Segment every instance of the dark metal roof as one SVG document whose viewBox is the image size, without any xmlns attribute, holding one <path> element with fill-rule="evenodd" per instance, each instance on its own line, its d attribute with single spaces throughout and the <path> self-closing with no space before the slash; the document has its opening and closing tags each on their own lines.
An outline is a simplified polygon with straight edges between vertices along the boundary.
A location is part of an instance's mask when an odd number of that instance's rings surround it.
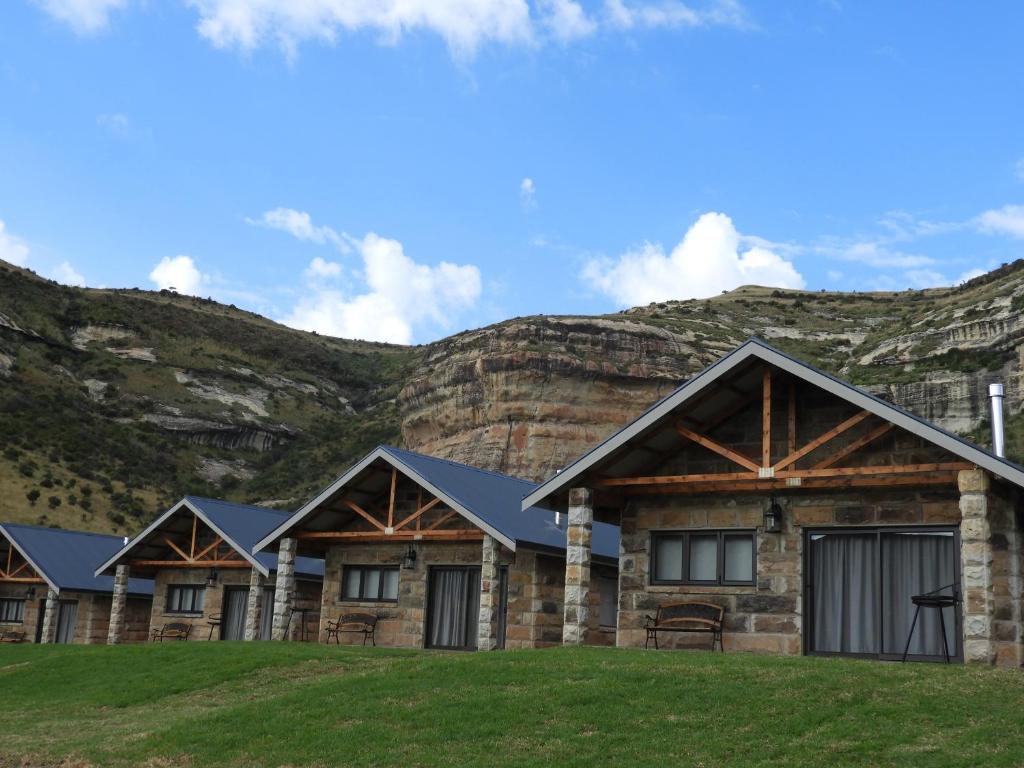
<svg viewBox="0 0 1024 768">
<path fill-rule="evenodd" d="M 62 591 L 113 592 L 113 576 L 93 574 L 96 566 L 118 551 L 123 545 L 123 537 L 17 524 L 2 524 L 0 531 L 57 593 Z M 148 579 L 129 578 L 128 593 L 137 596 L 153 596 L 153 581 Z"/>
<path fill-rule="evenodd" d="M 747 367 L 752 360 L 768 363 L 880 417 L 1016 485 L 1024 487 L 1024 468 L 931 423 L 908 411 L 778 350 L 759 339 L 751 338 L 694 376 L 621 429 L 607 438 L 540 486 L 523 500 L 523 507 L 551 502 L 556 496 L 561 497 L 576 479 L 588 471 L 617 460 L 617 455 L 627 444 L 638 439 L 658 438 L 657 431 L 664 419 L 728 373 L 743 375 L 750 372 Z M 708 403 L 697 407 L 708 408 Z"/>
<path fill-rule="evenodd" d="M 253 552 L 254 544 L 289 518 L 291 513 L 258 506 L 240 504 L 196 496 L 186 496 L 161 515 L 129 542 L 115 552 L 97 568 L 96 573 L 109 572 L 132 552 L 132 559 L 158 559 L 166 544 L 156 537 L 159 533 L 187 526 L 187 520 L 193 513 L 206 523 L 232 547 L 266 575 L 276 573 L 277 557 L 270 552 Z M 322 579 L 324 572 L 324 561 L 315 558 L 297 557 L 294 571 L 298 577 Z"/>
<path fill-rule="evenodd" d="M 316 511 L 318 507 L 358 478 L 375 462 L 385 461 L 464 516 L 471 522 L 494 536 L 511 549 L 519 547 L 551 550 L 564 553 L 566 546 L 566 530 L 556 526 L 552 512 L 539 508 L 521 509 L 521 498 L 537 489 L 534 483 L 447 460 L 388 446 L 379 446 L 296 513 L 293 517 L 258 544 L 257 549 L 269 546 Z M 619 526 L 595 522 L 593 532 L 592 551 L 596 557 L 618 561 Z"/>
</svg>

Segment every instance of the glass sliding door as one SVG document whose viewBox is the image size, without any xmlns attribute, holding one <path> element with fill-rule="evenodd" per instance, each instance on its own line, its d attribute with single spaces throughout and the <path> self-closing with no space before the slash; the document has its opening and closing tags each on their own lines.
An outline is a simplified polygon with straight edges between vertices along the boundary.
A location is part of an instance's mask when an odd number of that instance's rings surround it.
<svg viewBox="0 0 1024 768">
<path fill-rule="evenodd" d="M 244 639 L 245 619 L 247 610 L 248 594 L 248 588 L 242 587 L 224 587 L 224 601 L 222 614 L 221 635 L 222 640 L 240 641 Z"/>
<path fill-rule="evenodd" d="M 259 640 L 269 641 L 272 637 L 273 615 L 274 610 L 275 588 L 264 588 L 261 598 L 260 629 Z"/>
<path fill-rule="evenodd" d="M 61 644 L 69 644 L 73 642 L 77 620 L 78 606 L 78 601 L 65 601 L 61 600 L 58 606 L 58 621 L 55 642 Z"/>
<path fill-rule="evenodd" d="M 959 595 L 958 540 L 954 529 L 877 528 L 816 531 L 807 532 L 805 580 L 808 615 L 806 648 L 809 653 L 873 656 L 881 658 L 901 658 L 913 623 L 916 606 L 912 603 L 913 596 L 928 594 Z M 939 609 L 921 609 L 909 648 L 909 656 L 921 660 L 940 659 L 943 653 L 942 624 L 951 654 L 960 659 L 959 606 Z"/>
<path fill-rule="evenodd" d="M 431 567 L 429 579 L 429 596 L 427 620 L 427 647 L 444 649 L 475 650 L 477 646 L 477 635 L 480 587 L 480 567 Z"/>
<path fill-rule="evenodd" d="M 818 653 L 873 654 L 878 653 L 878 592 L 877 537 L 874 533 L 866 534 L 831 533 L 810 535 L 810 547 L 811 650 Z"/>
</svg>

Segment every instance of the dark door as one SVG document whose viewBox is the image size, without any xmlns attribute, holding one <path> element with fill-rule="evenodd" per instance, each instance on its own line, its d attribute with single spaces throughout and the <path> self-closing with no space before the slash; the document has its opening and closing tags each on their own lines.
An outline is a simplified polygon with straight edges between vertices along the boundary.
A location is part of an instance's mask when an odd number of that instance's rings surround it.
<svg viewBox="0 0 1024 768">
<path fill-rule="evenodd" d="M 38 612 L 36 619 L 35 642 L 37 644 L 41 643 L 44 618 L 47 602 L 46 597 L 39 600 Z"/>
<path fill-rule="evenodd" d="M 480 585 L 480 567 L 448 567 L 431 567 L 429 574 L 429 593 L 427 619 L 427 647 L 432 648 L 462 650 L 475 650 L 477 646 L 477 637 Z"/>
<path fill-rule="evenodd" d="M 502 649 L 506 647 L 507 612 L 508 604 L 508 566 L 503 565 L 499 567 L 499 599 L 498 616 L 497 639 L 497 648 Z"/>
<path fill-rule="evenodd" d="M 260 631 L 259 639 L 267 641 L 271 640 L 272 636 L 273 616 L 275 595 L 275 589 L 271 587 L 269 588 L 264 588 L 261 598 Z"/>
<path fill-rule="evenodd" d="M 959 594 L 958 539 L 953 528 L 815 530 L 807 534 L 806 588 L 808 616 L 806 648 L 809 653 L 872 656 L 880 658 L 901 658 L 914 620 L 915 608 L 911 597 L 924 594 Z M 942 629 L 952 655 L 961 659 L 958 607 L 921 610 L 909 646 L 909 656 L 918 660 L 943 660 Z"/>
<path fill-rule="evenodd" d="M 245 620 L 247 608 L 248 588 L 244 587 L 224 587 L 224 602 L 222 610 L 221 639 L 239 641 L 244 639 Z"/>
</svg>

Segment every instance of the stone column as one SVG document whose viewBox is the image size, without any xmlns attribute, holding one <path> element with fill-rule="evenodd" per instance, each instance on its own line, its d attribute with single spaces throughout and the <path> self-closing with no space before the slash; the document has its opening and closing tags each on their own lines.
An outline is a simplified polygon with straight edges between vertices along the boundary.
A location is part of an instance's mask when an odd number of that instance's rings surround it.
<svg viewBox="0 0 1024 768">
<path fill-rule="evenodd" d="M 988 505 L 989 477 L 982 469 L 960 471 L 958 477 L 961 518 L 960 530 L 962 571 L 961 580 L 961 591 L 963 602 L 964 657 L 966 662 L 989 663 L 994 662 L 993 627 L 995 607 L 992 571 L 993 555 Z"/>
<path fill-rule="evenodd" d="M 108 645 L 120 644 L 123 640 L 126 618 L 125 613 L 126 609 L 129 568 L 128 564 L 118 564 L 115 569 L 114 582 L 110 613 L 107 641 Z"/>
<path fill-rule="evenodd" d="M 481 571 L 481 580 L 477 646 L 480 651 L 494 650 L 497 646 L 498 614 L 500 603 L 500 579 L 498 562 L 501 545 L 490 535 L 485 534 L 482 546 Z"/>
<path fill-rule="evenodd" d="M 579 645 L 584 642 L 589 620 L 589 597 L 593 508 L 591 490 L 586 488 L 572 488 L 569 495 L 563 629 L 563 645 Z"/>
<path fill-rule="evenodd" d="M 297 540 L 293 538 L 282 538 L 279 543 L 279 551 L 276 578 L 272 635 L 272 640 L 287 640 L 287 635 L 294 595 L 295 578 L 294 573 L 294 566 L 296 554 Z"/>
<path fill-rule="evenodd" d="M 252 567 L 251 572 L 250 584 L 247 602 L 244 636 L 244 641 L 253 641 L 259 639 L 261 619 L 260 610 L 262 603 L 262 595 L 264 584 L 264 579 L 258 568 Z"/>
<path fill-rule="evenodd" d="M 43 624 L 40 642 L 43 644 L 51 644 L 55 642 L 58 619 L 59 601 L 59 597 L 57 592 L 51 588 L 47 594 Z"/>
</svg>

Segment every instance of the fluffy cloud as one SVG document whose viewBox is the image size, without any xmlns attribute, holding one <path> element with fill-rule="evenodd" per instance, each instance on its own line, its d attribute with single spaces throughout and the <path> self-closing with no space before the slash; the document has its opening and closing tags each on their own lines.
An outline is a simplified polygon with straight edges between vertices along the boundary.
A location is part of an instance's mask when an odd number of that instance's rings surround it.
<svg viewBox="0 0 1024 768">
<path fill-rule="evenodd" d="M 206 276 L 201 273 L 190 256 L 184 255 L 179 255 L 174 257 L 164 257 L 153 269 L 149 274 L 149 278 L 159 290 L 172 289 L 181 294 L 197 295 L 200 289 L 208 280 Z"/>
<path fill-rule="evenodd" d="M 346 254 L 351 250 L 345 235 L 337 232 L 328 226 L 314 226 L 309 213 L 288 208 L 280 207 L 264 212 L 259 219 L 245 219 L 250 224 L 262 226 L 286 232 L 300 240 L 321 244 L 331 244 Z"/>
<path fill-rule="evenodd" d="M 716 26 L 728 26 L 742 29 L 753 26 L 743 6 L 735 0 L 718 0 L 700 6 L 696 6 L 672 0 L 656 3 L 628 3 L 623 0 L 605 0 L 605 16 L 610 26 L 626 29 L 641 28 L 670 28 Z"/>
<path fill-rule="evenodd" d="M 67 285 L 81 287 L 85 286 L 85 278 L 73 268 L 71 264 L 67 261 L 62 261 L 52 272 L 50 277 L 58 282 Z"/>
<path fill-rule="evenodd" d="M 340 263 L 328 261 L 320 257 L 315 257 L 307 268 L 304 273 L 307 278 L 312 280 L 321 279 L 332 279 L 340 277 L 343 271 Z"/>
<path fill-rule="evenodd" d="M 1024 238 L 1024 205 L 1007 205 L 1001 208 L 989 210 L 978 216 L 975 220 L 977 227 L 982 231 L 987 233 L 1008 235 L 1017 238 Z"/>
<path fill-rule="evenodd" d="M 28 261 L 29 249 L 21 239 L 11 234 L 6 230 L 4 221 L 0 220 L 0 260 L 19 266 L 25 266 Z"/>
<path fill-rule="evenodd" d="M 536 189 L 534 181 L 529 177 L 524 177 L 521 182 L 519 187 L 520 195 L 520 201 L 524 210 L 529 211 L 535 209 L 536 205 L 535 195 Z"/>
<path fill-rule="evenodd" d="M 606 258 L 590 260 L 582 271 L 585 281 L 623 307 L 667 300 L 706 297 L 747 283 L 787 288 L 804 288 L 804 280 L 792 264 L 773 251 L 757 244 L 741 252 L 741 237 L 728 216 L 713 212 L 703 214 L 687 232 L 681 242 L 667 255 L 660 244 L 647 243 L 612 260 Z"/>
<path fill-rule="evenodd" d="M 97 32 L 106 27 L 111 12 L 127 5 L 128 0 L 37 0 L 38 4 L 52 17 L 68 25 L 79 34 L 88 34 Z"/>
<path fill-rule="evenodd" d="M 371 233 L 353 243 L 362 260 L 362 279 L 365 283 L 365 291 L 361 293 L 311 286 L 308 292 L 282 321 L 285 325 L 339 337 L 407 344 L 413 341 L 416 328 L 424 323 L 448 330 L 454 314 L 475 304 L 481 294 L 481 276 L 477 267 L 443 262 L 434 267 L 417 263 L 407 256 L 400 242 Z M 306 275 L 323 273 L 326 262 L 319 264 L 315 260 L 306 271 Z"/>
<path fill-rule="evenodd" d="M 554 38 L 562 42 L 568 42 L 591 35 L 596 31 L 597 25 L 575 0 L 538 0 L 538 6 L 541 12 L 542 23 L 551 33 Z"/>
</svg>

